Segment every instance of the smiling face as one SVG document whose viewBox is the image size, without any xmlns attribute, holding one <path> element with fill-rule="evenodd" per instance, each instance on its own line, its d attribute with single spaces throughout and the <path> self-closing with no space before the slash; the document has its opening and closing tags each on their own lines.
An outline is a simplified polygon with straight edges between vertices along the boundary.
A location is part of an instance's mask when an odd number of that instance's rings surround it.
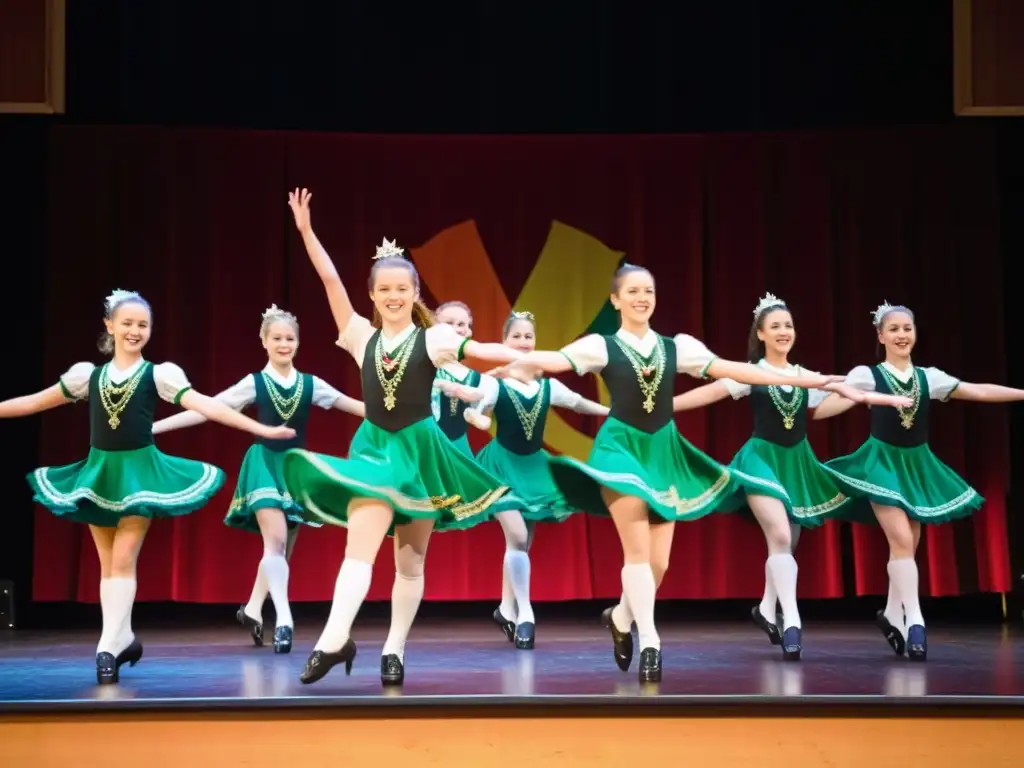
<svg viewBox="0 0 1024 768">
<path fill-rule="evenodd" d="M 508 326 L 504 340 L 504 344 L 513 349 L 524 353 L 528 353 L 534 351 L 536 347 L 536 333 L 534 325 L 530 320 L 524 318 L 513 320 Z"/>
<path fill-rule="evenodd" d="M 142 350 L 150 338 L 151 332 L 151 314 L 149 309 L 145 304 L 135 301 L 127 301 L 118 306 L 109 318 L 104 320 L 108 334 L 112 336 L 114 343 L 114 350 L 132 354 L 141 354 Z"/>
<path fill-rule="evenodd" d="M 392 326 L 403 326 L 412 322 L 413 305 L 419 297 L 415 274 L 410 268 L 397 264 L 393 265 L 383 265 L 374 271 L 370 297 L 376 309 L 383 321 Z"/>
<path fill-rule="evenodd" d="M 263 346 L 266 350 L 270 361 L 274 364 L 282 366 L 287 366 L 292 364 L 299 344 L 297 327 L 293 323 L 283 319 L 278 319 L 270 323 L 264 330 L 262 337 Z"/>
<path fill-rule="evenodd" d="M 436 322 L 450 325 L 456 332 L 456 333 L 464 338 L 470 338 L 472 335 L 472 317 L 470 313 L 464 306 L 454 303 L 449 303 L 444 305 L 436 312 L 435 316 Z"/>
<path fill-rule="evenodd" d="M 916 328 L 913 317 L 907 310 L 895 310 L 885 315 L 878 329 L 878 341 L 885 349 L 886 357 L 901 360 L 909 360 L 916 341 Z"/>
<path fill-rule="evenodd" d="M 765 344 L 765 348 L 784 357 L 790 352 L 795 342 L 796 332 L 791 314 L 787 309 L 779 308 L 768 311 L 762 316 L 760 326 L 757 332 L 758 339 Z"/>
<path fill-rule="evenodd" d="M 635 269 L 617 278 L 617 290 L 610 296 L 613 307 L 621 313 L 622 320 L 641 325 L 649 323 L 656 305 L 654 279 L 650 272 L 643 269 Z"/>
</svg>

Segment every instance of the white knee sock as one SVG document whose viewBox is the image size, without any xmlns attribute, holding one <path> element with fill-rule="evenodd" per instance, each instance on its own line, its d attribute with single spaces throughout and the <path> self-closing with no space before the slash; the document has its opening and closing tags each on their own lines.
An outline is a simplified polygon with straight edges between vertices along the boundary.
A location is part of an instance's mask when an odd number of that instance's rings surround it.
<svg viewBox="0 0 1024 768">
<path fill-rule="evenodd" d="M 396 573 L 392 592 L 391 607 L 392 612 L 390 629 L 382 650 L 382 655 L 396 654 L 404 663 L 405 645 L 424 593 L 425 581 L 423 575 L 411 577 Z"/>
<path fill-rule="evenodd" d="M 509 579 L 516 603 L 516 623 L 535 622 L 535 618 L 530 600 L 530 584 L 531 564 L 527 552 L 518 550 L 507 550 L 504 557 L 504 569 L 509 575 Z"/>
<path fill-rule="evenodd" d="M 515 623 L 517 619 L 516 603 L 515 596 L 509 572 L 507 557 L 503 562 L 502 573 L 502 596 L 499 611 L 504 618 Z"/>
<path fill-rule="evenodd" d="M 293 620 L 288 599 L 289 566 L 284 556 L 265 553 L 260 565 L 260 572 L 264 574 L 275 609 L 276 615 L 276 626 L 280 627 L 284 626 L 293 627 Z"/>
<path fill-rule="evenodd" d="M 797 605 L 796 594 L 798 567 L 792 554 L 775 554 L 768 557 L 766 561 L 766 571 L 771 573 L 771 580 L 777 592 L 779 602 L 782 608 L 784 620 L 784 629 L 792 627 L 801 628 L 801 622 Z M 774 615 L 769 618 L 774 623 Z"/>
<path fill-rule="evenodd" d="M 338 652 L 349 638 L 353 622 L 368 592 L 372 576 L 372 564 L 347 558 L 342 563 L 336 582 L 332 606 L 328 620 L 314 650 Z"/>
<path fill-rule="evenodd" d="M 890 559 L 887 567 L 891 586 L 906 615 L 904 627 L 902 612 L 899 616 L 899 624 L 894 620 L 895 616 L 885 613 L 888 620 L 905 634 L 905 627 L 925 624 L 919 601 L 919 576 L 916 561 L 912 558 Z"/>
<path fill-rule="evenodd" d="M 762 616 L 771 623 L 774 623 L 776 619 L 776 607 L 778 599 L 778 595 L 769 562 L 770 558 L 765 562 L 765 585 L 763 597 L 759 605 L 759 610 Z"/>
<path fill-rule="evenodd" d="M 622 570 L 621 575 L 623 590 L 637 626 L 640 649 L 651 648 L 660 649 L 660 638 L 655 627 L 654 614 L 656 588 L 653 573 L 648 563 L 625 564 Z"/>
<path fill-rule="evenodd" d="M 101 637 L 97 646 L 97 653 L 104 652 L 112 653 L 115 657 L 129 646 L 134 638 L 131 623 L 131 615 L 137 588 L 136 578 L 107 578 L 100 581 L 100 597 L 103 625 Z"/>
<path fill-rule="evenodd" d="M 263 569 L 263 563 L 262 559 L 258 567 L 256 577 L 250 598 L 243 610 L 246 615 L 256 620 L 262 624 L 262 609 L 269 592 L 269 587 L 268 580 Z"/>
<path fill-rule="evenodd" d="M 889 581 L 887 601 L 883 614 L 894 626 L 904 627 L 904 611 L 902 603 L 891 577 Z"/>
</svg>

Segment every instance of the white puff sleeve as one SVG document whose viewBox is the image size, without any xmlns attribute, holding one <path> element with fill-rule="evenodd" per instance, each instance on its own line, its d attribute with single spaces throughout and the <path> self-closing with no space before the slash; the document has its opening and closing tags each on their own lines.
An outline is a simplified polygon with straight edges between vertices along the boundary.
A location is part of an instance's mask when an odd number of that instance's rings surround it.
<svg viewBox="0 0 1024 768">
<path fill-rule="evenodd" d="M 562 348 L 560 352 L 569 362 L 576 373 L 582 375 L 589 373 L 596 373 L 608 365 L 608 354 L 606 340 L 600 334 L 590 334 L 579 339 Z"/>
<path fill-rule="evenodd" d="M 550 400 L 551 406 L 575 410 L 582 398 L 580 394 L 570 389 L 557 379 L 549 379 L 550 393 Z"/>
<path fill-rule="evenodd" d="M 465 346 L 470 340 L 459 335 L 452 326 L 445 323 L 439 323 L 425 330 L 426 336 L 425 341 L 428 356 L 435 366 L 439 368 L 447 364 L 460 361 L 463 356 Z"/>
<path fill-rule="evenodd" d="M 348 323 L 337 339 L 336 344 L 350 354 L 361 369 L 363 363 L 366 346 L 376 329 L 372 325 L 368 319 L 358 314 L 353 312 Z"/>
<path fill-rule="evenodd" d="M 708 349 L 704 343 L 692 336 L 684 334 L 679 334 L 674 337 L 677 362 L 676 368 L 678 373 L 684 373 L 696 378 L 704 378 L 711 364 L 717 357 Z"/>
<path fill-rule="evenodd" d="M 159 396 L 165 401 L 176 405 L 180 404 L 180 397 L 192 387 L 183 370 L 177 364 L 166 362 L 154 366 L 154 380 Z"/>
<path fill-rule="evenodd" d="M 950 397 L 960 384 L 960 380 L 953 377 L 940 369 L 932 367 L 923 368 L 925 375 L 929 390 L 930 398 L 944 402 L 948 401 Z"/>
<path fill-rule="evenodd" d="M 88 400 L 90 378 L 96 366 L 90 362 L 78 362 L 71 366 L 59 379 L 59 385 L 65 397 L 70 400 Z"/>
<path fill-rule="evenodd" d="M 875 391 L 875 382 L 871 370 L 868 366 L 857 366 L 849 372 L 844 382 L 846 385 L 864 392 L 870 392 Z"/>
<path fill-rule="evenodd" d="M 328 410 L 332 408 L 338 399 L 342 397 L 342 393 L 323 380 L 316 376 L 312 376 L 313 387 L 312 404 L 323 409 Z"/>
</svg>

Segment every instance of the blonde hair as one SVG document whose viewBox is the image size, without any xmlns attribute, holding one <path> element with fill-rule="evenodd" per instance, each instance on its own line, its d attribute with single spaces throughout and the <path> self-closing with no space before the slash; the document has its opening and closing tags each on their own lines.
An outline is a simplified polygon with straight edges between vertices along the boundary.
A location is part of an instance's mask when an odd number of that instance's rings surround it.
<svg viewBox="0 0 1024 768">
<path fill-rule="evenodd" d="M 265 342 L 269 333 L 270 327 L 276 322 L 283 322 L 288 324 L 294 331 L 297 338 L 299 335 L 299 326 L 296 315 L 279 308 L 274 304 L 263 313 L 260 331 L 260 339 Z"/>
<path fill-rule="evenodd" d="M 370 292 L 374 290 L 376 275 L 379 269 L 404 268 L 409 272 L 415 289 L 419 294 L 420 288 L 419 275 L 411 261 L 401 257 L 388 256 L 379 259 L 374 262 L 368 281 L 368 285 Z M 436 324 L 433 314 L 421 299 L 415 299 L 412 310 L 412 317 L 414 324 L 424 328 L 428 328 Z M 382 325 L 382 318 L 374 305 L 372 320 L 372 326 L 379 329 Z"/>
</svg>

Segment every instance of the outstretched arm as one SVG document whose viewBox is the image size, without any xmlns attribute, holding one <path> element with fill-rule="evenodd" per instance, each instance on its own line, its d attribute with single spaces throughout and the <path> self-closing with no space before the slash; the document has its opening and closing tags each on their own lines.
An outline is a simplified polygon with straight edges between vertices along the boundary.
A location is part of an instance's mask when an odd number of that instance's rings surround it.
<svg viewBox="0 0 1024 768">
<path fill-rule="evenodd" d="M 361 418 L 365 418 L 365 404 L 361 401 L 340 393 L 338 398 L 333 403 L 332 408 Z"/>
<path fill-rule="evenodd" d="M 832 393 L 813 411 L 813 420 L 821 420 L 833 417 L 841 414 L 853 408 L 858 403 L 854 400 L 845 398 L 836 393 Z"/>
<path fill-rule="evenodd" d="M 770 385 L 783 386 L 787 385 L 806 388 L 825 388 L 831 383 L 843 380 L 842 376 L 804 375 L 793 377 L 774 373 L 757 365 L 718 358 L 714 358 L 704 366 L 702 374 L 714 378 L 727 378 L 742 384 L 772 386 Z"/>
<path fill-rule="evenodd" d="M 301 236 L 309 258 L 323 284 L 339 334 L 345 330 L 353 313 L 353 308 L 345 288 L 330 257 L 314 233 L 311 224 L 310 202 L 312 195 L 307 189 L 296 189 L 289 193 L 288 204 L 292 211 L 296 226 Z"/>
<path fill-rule="evenodd" d="M 556 407 L 566 408 L 584 415 L 590 415 L 607 416 L 610 411 L 608 407 L 583 397 L 578 393 L 570 389 L 557 379 L 549 379 L 551 404 Z"/>
<path fill-rule="evenodd" d="M 720 401 L 728 397 L 730 393 L 724 381 L 717 381 L 694 389 L 673 398 L 673 411 L 677 412 L 704 407 Z"/>
<path fill-rule="evenodd" d="M 231 387 L 217 394 L 214 398 L 232 409 L 240 412 L 253 403 L 255 399 L 255 385 L 251 375 L 248 375 Z M 186 410 L 155 422 L 152 429 L 153 434 L 160 434 L 205 423 L 209 419 L 199 411 Z"/>
<path fill-rule="evenodd" d="M 987 383 L 975 383 L 961 382 L 951 392 L 949 397 L 953 399 L 987 403 L 1006 403 L 1024 400 L 1024 390 L 1012 388 L 1000 385 Z"/>
<path fill-rule="evenodd" d="M 39 413 L 72 402 L 65 393 L 60 384 L 55 384 L 39 392 L 29 395 L 17 397 L 0 402 L 0 418 L 15 418 Z"/>
<path fill-rule="evenodd" d="M 295 435 L 295 431 L 287 426 L 270 427 L 233 410 L 225 404 L 215 399 L 202 394 L 192 389 L 188 389 L 178 395 L 178 402 L 183 407 L 197 412 L 209 420 L 268 439 L 287 439 Z"/>
</svg>

